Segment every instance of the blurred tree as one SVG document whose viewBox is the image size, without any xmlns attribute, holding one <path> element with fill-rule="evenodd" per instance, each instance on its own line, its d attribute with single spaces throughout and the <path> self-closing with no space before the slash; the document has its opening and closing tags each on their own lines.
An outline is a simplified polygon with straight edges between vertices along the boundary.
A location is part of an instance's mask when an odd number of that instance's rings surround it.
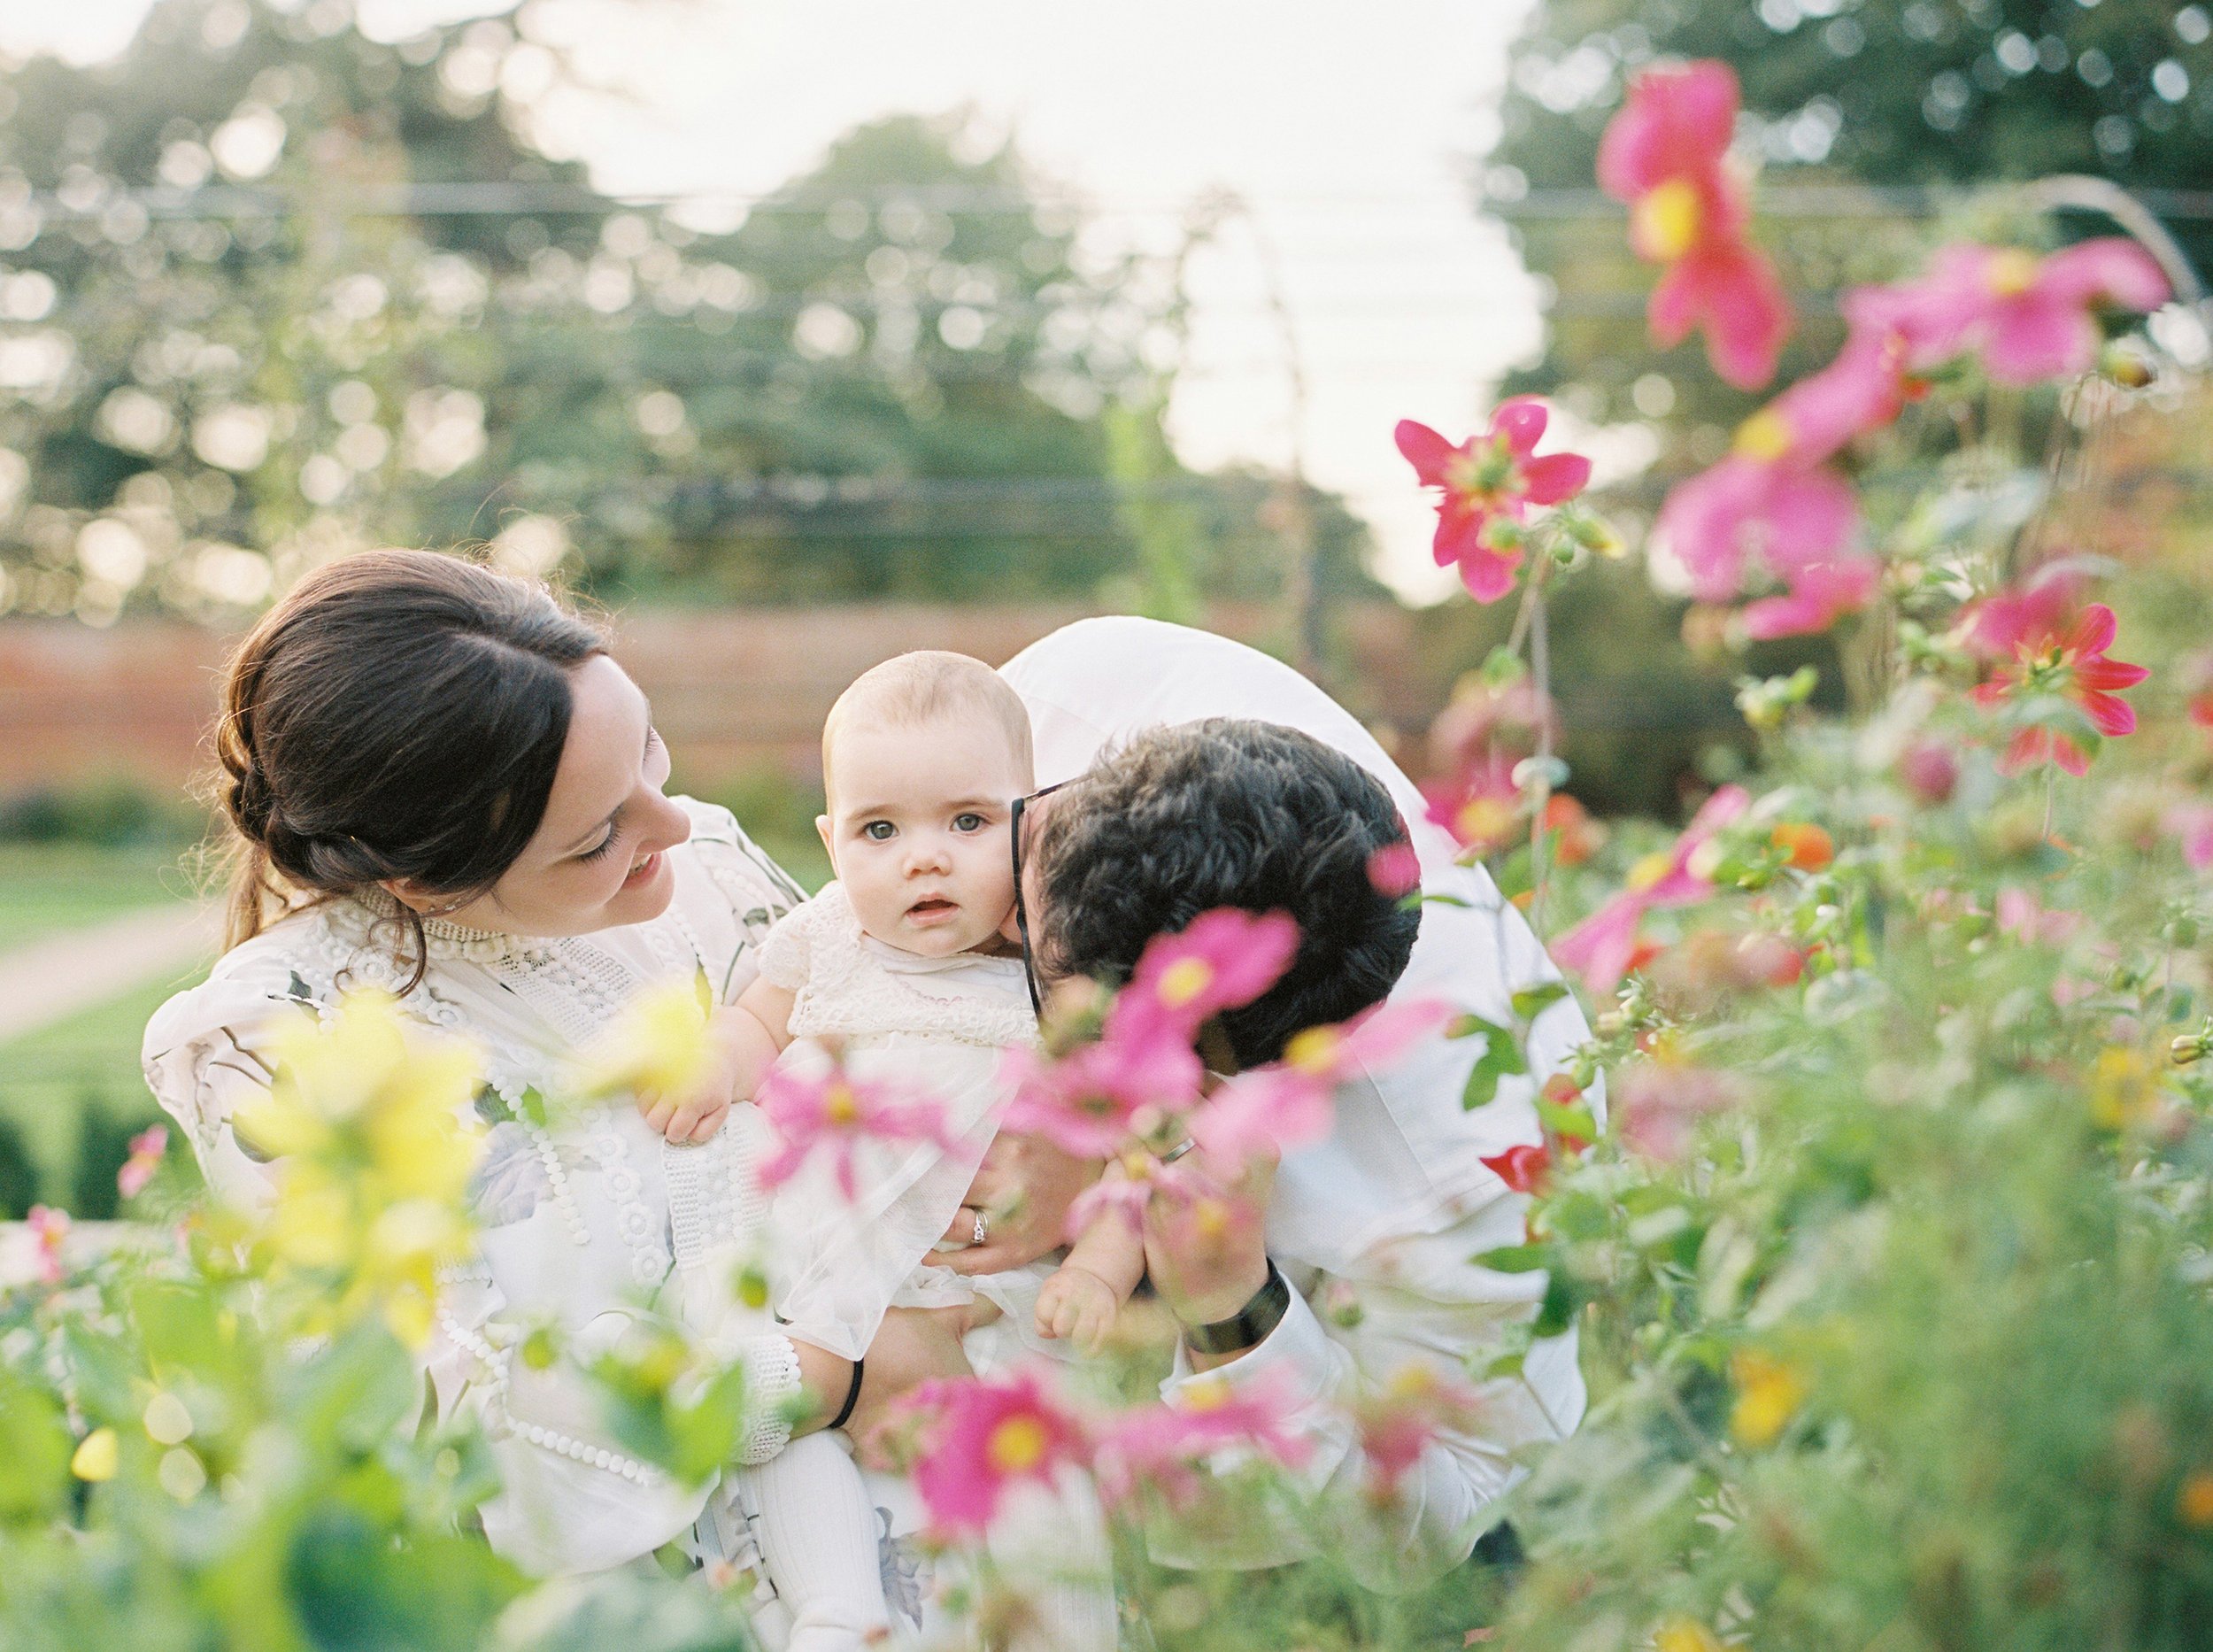
<svg viewBox="0 0 2213 1652">
<path fill-rule="evenodd" d="M 0 78 L 0 608 L 106 620 L 134 603 L 223 618 L 253 609 L 305 567 L 356 544 L 489 538 L 501 560 L 540 571 L 565 563 L 605 595 L 750 600 L 1080 595 L 1157 584 L 1130 528 L 1133 488 L 1188 511 L 1199 527 L 1189 576 L 1205 594 L 1270 597 L 1284 586 L 1287 537 L 1267 526 L 1268 477 L 1193 475 L 1168 457 L 1134 485 L 1109 448 L 1107 415 L 1158 424 L 1162 387 L 1180 356 L 1183 303 L 1176 259 L 1103 249 L 1072 205 L 961 116 L 891 119 L 848 135 L 813 172 L 741 213 L 626 206 L 592 193 L 578 166 L 546 159 L 533 133 L 537 100 L 575 72 L 540 8 L 522 7 L 388 45 L 357 30 L 348 0 L 279 10 L 266 0 L 160 0 L 123 57 L 88 70 L 36 59 Z M 1341 506 L 1312 500 L 1323 589 L 1366 588 L 1363 533 Z"/>
</svg>

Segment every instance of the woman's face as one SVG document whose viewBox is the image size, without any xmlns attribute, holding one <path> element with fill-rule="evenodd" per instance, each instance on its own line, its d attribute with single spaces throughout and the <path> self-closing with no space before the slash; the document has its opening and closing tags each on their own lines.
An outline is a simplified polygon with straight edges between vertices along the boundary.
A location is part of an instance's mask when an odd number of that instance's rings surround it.
<svg viewBox="0 0 2213 1652">
<path fill-rule="evenodd" d="M 650 920 L 667 908 L 675 882 L 665 853 L 689 837 L 690 819 L 662 791 L 669 774 L 669 755 L 653 728 L 644 695 L 613 660 L 599 654 L 568 670 L 573 699 L 568 731 L 541 823 L 521 855 L 489 894 L 441 916 L 473 929 L 539 936 L 574 935 Z M 438 910 L 437 898 L 395 891 L 418 910 Z"/>
</svg>

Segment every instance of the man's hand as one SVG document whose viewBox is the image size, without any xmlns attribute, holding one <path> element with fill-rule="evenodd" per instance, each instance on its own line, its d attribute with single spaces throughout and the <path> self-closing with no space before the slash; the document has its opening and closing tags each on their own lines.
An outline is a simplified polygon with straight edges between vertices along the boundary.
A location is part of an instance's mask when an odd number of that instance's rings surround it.
<svg viewBox="0 0 2213 1652">
<path fill-rule="evenodd" d="M 968 1331 L 997 1316 L 998 1309 L 986 1302 L 932 1308 L 888 1308 L 867 1352 L 861 1389 L 845 1428 L 852 1438 L 859 1441 L 885 1420 L 897 1401 L 924 1381 L 973 1375 L 960 1342 Z"/>
<path fill-rule="evenodd" d="M 1100 1172 L 1098 1162 L 1076 1159 L 1039 1136 L 1003 1134 L 993 1140 L 966 1200 L 945 1234 L 945 1242 L 962 1248 L 931 1254 L 925 1262 L 969 1277 L 1023 1267 L 1063 1242 L 1068 1207 Z M 985 1218 L 987 1238 L 983 1245 L 973 1242 L 979 1213 Z"/>
<path fill-rule="evenodd" d="M 1155 1193 L 1147 1208 L 1145 1226 L 1146 1271 L 1155 1289 L 1182 1324 L 1197 1327 L 1236 1315 L 1268 1282 L 1268 1261 L 1265 1246 L 1265 1215 L 1276 1163 L 1274 1154 L 1224 1163 L 1199 1148 L 1177 1165 L 1197 1187 L 1190 1198 Z"/>
</svg>

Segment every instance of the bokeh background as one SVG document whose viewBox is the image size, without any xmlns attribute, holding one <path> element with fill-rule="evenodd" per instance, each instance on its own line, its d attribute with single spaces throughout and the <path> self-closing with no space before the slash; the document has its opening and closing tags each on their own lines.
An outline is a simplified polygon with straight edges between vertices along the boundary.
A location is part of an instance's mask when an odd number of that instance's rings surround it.
<svg viewBox="0 0 2213 1652">
<path fill-rule="evenodd" d="M 677 753 L 679 784 L 723 801 L 811 881 L 819 716 L 852 675 L 903 647 L 956 646 L 995 661 L 1078 614 L 1129 610 L 1214 626 L 1299 661 L 1427 768 L 1429 726 L 1506 620 L 1461 601 L 1427 553 L 1429 509 L 1390 442 L 1400 416 L 1464 435 L 1501 392 L 1544 392 L 1632 544 L 1668 483 L 1719 456 L 1751 403 L 1644 336 L 1647 285 L 1590 172 L 1626 71 L 1660 56 L 1723 58 L 1744 81 L 1746 148 L 1763 159 L 1762 228 L 1803 320 L 1785 378 L 1833 350 L 1839 288 L 1892 273 L 1903 247 L 1973 184 L 2078 171 L 2126 184 L 2205 266 L 2213 238 L 2213 17 L 2167 0 L 1381 0 L 1376 4 L 769 4 L 763 0 L 81 0 L 0 4 L 0 1215 L 41 1200 L 109 1215 L 125 1140 L 153 1114 L 135 1063 L 143 1019 L 212 949 L 190 857 L 206 819 L 189 791 L 227 642 L 304 568 L 368 544 L 479 544 L 501 563 L 556 576 L 606 610 Z M 1724 659 L 1682 649 L 1685 605 L 1665 559 L 1631 555 L 1562 589 L 1553 618 L 1554 669 L 1570 789 L 1592 812 L 1671 815 L 1687 783 L 1726 774 L 1742 736 L 1731 679 L 1822 658 L 1818 642 Z M 2162 344 L 2201 363 L 2201 336 Z"/>
</svg>

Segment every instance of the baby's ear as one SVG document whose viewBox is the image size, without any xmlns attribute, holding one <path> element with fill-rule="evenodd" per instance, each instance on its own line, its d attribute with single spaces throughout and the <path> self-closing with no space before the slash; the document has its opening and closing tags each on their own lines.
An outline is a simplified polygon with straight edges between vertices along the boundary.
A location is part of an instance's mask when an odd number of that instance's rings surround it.
<svg viewBox="0 0 2213 1652">
<path fill-rule="evenodd" d="M 826 852 L 831 853 L 834 863 L 834 853 L 831 836 L 831 821 L 828 814 L 817 815 L 814 823 Z"/>
</svg>

